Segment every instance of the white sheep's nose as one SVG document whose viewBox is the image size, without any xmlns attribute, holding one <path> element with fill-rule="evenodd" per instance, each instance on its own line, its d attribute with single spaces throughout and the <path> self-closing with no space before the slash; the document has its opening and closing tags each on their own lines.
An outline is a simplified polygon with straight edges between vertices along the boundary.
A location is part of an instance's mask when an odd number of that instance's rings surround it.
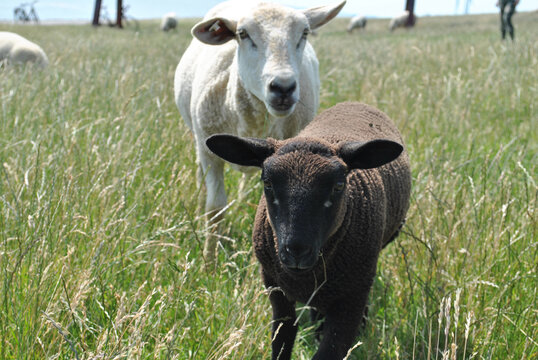
<svg viewBox="0 0 538 360">
<path fill-rule="evenodd" d="M 291 96 L 297 87 L 297 82 L 292 78 L 275 78 L 270 82 L 269 87 L 270 92 L 277 96 L 282 97 L 287 97 Z"/>
<path fill-rule="evenodd" d="M 268 84 L 268 103 L 273 110 L 272 113 L 278 116 L 287 116 L 293 111 L 294 107 L 298 100 L 298 85 L 294 77 L 288 76 L 280 76 L 275 78 Z"/>
</svg>

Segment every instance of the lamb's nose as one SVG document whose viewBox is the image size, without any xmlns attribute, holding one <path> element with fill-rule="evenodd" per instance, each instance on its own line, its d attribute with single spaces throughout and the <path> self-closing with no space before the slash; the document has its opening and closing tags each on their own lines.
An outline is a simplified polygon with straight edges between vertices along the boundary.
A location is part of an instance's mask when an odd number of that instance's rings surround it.
<svg viewBox="0 0 538 360">
<path fill-rule="evenodd" d="M 294 263 L 297 265 L 302 262 L 301 261 L 301 260 L 309 256 L 311 252 L 311 248 L 307 246 L 296 245 L 294 244 L 289 244 L 291 245 L 286 245 L 284 248 L 285 258 L 287 258 L 288 262 Z"/>
<path fill-rule="evenodd" d="M 292 79 L 282 79 L 276 78 L 270 82 L 269 86 L 269 90 L 276 95 L 281 97 L 285 97 L 289 96 L 294 92 L 297 87 L 296 81 Z"/>
</svg>

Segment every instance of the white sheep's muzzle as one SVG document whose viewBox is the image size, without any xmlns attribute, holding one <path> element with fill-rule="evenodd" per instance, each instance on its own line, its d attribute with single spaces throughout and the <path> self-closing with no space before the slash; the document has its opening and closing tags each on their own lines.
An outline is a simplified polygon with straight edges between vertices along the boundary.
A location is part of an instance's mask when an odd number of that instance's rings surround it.
<svg viewBox="0 0 538 360">
<path fill-rule="evenodd" d="M 273 116 L 280 117 L 284 117 L 292 114 L 299 99 L 298 83 L 292 78 L 291 80 L 286 79 L 286 82 L 280 81 L 275 79 L 269 83 L 267 95 L 265 102 L 267 109 Z"/>
</svg>

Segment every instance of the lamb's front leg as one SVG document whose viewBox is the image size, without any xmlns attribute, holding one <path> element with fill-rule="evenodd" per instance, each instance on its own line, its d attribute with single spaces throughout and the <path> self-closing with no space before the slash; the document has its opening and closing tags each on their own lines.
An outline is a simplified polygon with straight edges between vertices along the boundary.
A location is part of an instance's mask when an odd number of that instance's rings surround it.
<svg viewBox="0 0 538 360">
<path fill-rule="evenodd" d="M 293 346 L 297 331 L 297 326 L 294 325 L 296 317 L 295 312 L 295 303 L 288 300 L 280 289 L 276 288 L 272 288 L 269 296 L 273 311 L 272 338 L 272 360 L 290 360 Z"/>
<path fill-rule="evenodd" d="M 353 346 L 361 320 L 364 306 L 358 306 L 353 309 L 337 309 L 328 313 L 325 317 L 321 342 L 318 350 L 313 359 L 314 360 L 340 360 L 345 357 L 349 349 Z M 356 310 L 360 307 L 360 311 Z"/>
</svg>

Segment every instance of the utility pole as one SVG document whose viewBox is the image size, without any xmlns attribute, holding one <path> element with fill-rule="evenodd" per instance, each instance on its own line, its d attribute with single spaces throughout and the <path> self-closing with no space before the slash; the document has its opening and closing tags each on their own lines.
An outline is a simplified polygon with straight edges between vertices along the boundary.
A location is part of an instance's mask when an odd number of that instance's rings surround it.
<svg viewBox="0 0 538 360">
<path fill-rule="evenodd" d="M 101 0 L 96 0 L 95 4 L 95 8 L 94 13 L 92 24 L 94 26 L 99 26 L 99 21 L 101 6 Z"/>
<path fill-rule="evenodd" d="M 415 0 L 406 0 L 406 6 L 405 11 L 406 9 L 409 13 L 409 16 L 406 25 L 406 27 L 410 27 L 414 26 L 416 19 L 415 20 L 414 10 Z"/>
</svg>

